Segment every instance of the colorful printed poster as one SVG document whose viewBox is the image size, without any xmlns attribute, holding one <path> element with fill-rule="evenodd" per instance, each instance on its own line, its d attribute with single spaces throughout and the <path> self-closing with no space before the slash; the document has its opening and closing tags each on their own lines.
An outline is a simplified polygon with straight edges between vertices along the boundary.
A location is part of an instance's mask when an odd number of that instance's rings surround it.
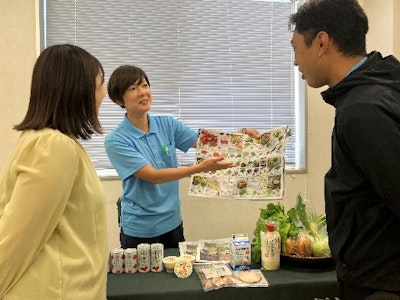
<svg viewBox="0 0 400 300">
<path fill-rule="evenodd" d="M 284 153 L 286 142 L 291 133 L 289 127 L 283 126 L 261 134 L 260 138 L 252 138 L 246 134 L 226 132 L 212 129 L 200 129 L 196 153 L 196 163 L 213 156 L 222 156 L 226 159 L 234 162 L 235 166 L 231 168 L 207 173 L 198 173 L 191 176 L 191 181 L 189 189 L 189 195 L 207 197 L 220 197 L 240 199 L 282 199 L 284 188 L 284 170 L 285 164 L 284 157 Z"/>
</svg>

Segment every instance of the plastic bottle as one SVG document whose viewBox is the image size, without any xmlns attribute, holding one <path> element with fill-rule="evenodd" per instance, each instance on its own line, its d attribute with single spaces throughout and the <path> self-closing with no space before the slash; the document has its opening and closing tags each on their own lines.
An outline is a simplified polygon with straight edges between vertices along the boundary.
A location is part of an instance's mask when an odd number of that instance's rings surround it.
<svg viewBox="0 0 400 300">
<path fill-rule="evenodd" d="M 268 223 L 266 226 L 266 232 L 260 231 L 261 243 L 261 260 L 262 268 L 266 270 L 278 270 L 280 267 L 281 242 L 281 238 L 279 233 L 275 229 L 275 225 L 272 223 Z"/>
</svg>

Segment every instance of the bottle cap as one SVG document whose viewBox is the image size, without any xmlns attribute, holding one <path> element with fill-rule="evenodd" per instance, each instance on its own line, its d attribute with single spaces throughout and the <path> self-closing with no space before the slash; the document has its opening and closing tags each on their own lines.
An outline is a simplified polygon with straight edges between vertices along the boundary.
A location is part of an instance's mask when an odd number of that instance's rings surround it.
<svg viewBox="0 0 400 300">
<path fill-rule="evenodd" d="M 275 227 L 273 223 L 268 223 L 267 226 L 267 231 L 272 232 L 275 230 Z"/>
</svg>

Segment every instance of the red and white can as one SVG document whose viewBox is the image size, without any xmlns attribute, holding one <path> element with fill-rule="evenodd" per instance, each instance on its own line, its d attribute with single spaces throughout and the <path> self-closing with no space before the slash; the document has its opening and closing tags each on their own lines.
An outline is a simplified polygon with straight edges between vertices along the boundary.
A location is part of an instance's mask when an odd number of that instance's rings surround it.
<svg viewBox="0 0 400 300">
<path fill-rule="evenodd" d="M 108 274 L 111 270 L 111 250 L 108 254 L 107 268 L 107 272 Z"/>
<path fill-rule="evenodd" d="M 125 250 L 116 248 L 111 251 L 111 272 L 115 274 L 120 274 L 124 272 L 124 251 Z"/>
<path fill-rule="evenodd" d="M 151 259 L 150 252 L 150 244 L 146 243 L 142 243 L 137 245 L 138 261 L 138 271 L 142 273 L 146 273 L 150 271 L 150 263 Z"/>
<path fill-rule="evenodd" d="M 152 244 L 151 245 L 151 271 L 154 272 L 160 272 L 164 269 L 163 268 L 164 247 L 162 243 L 154 243 Z"/>
<path fill-rule="evenodd" d="M 125 264 L 125 270 L 124 268 L 125 273 L 129 274 L 136 273 L 138 270 L 138 261 L 137 249 L 135 248 L 128 248 L 124 250 Z"/>
</svg>

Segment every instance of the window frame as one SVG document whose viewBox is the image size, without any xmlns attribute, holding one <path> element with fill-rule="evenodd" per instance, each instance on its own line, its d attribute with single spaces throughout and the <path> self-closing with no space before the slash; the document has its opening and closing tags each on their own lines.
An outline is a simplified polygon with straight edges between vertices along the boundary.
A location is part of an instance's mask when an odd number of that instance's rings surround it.
<svg viewBox="0 0 400 300">
<path fill-rule="evenodd" d="M 293 103 L 295 107 L 295 136 L 290 138 L 289 142 L 295 143 L 295 157 L 294 162 L 286 164 L 285 168 L 287 172 L 294 173 L 303 173 L 306 169 L 306 120 L 306 109 L 305 84 L 303 80 L 301 80 L 300 74 L 295 66 L 293 66 L 292 73 L 294 84 L 294 96 Z M 40 16 L 40 34 L 41 38 L 40 45 L 42 50 L 46 47 L 47 43 L 46 28 L 45 29 L 46 19 L 46 0 L 40 0 L 39 10 Z M 115 178 L 119 176 L 114 169 L 98 169 L 96 166 L 96 162 L 91 157 L 99 176 L 103 179 Z M 297 7 L 302 4 L 302 1 L 284 0 L 254 0 L 254 1 L 277 2 L 292 2 Z M 105 136 L 95 136 L 89 141 L 83 141 L 84 147 L 86 143 L 90 143 L 97 140 L 103 140 Z M 115 109 L 120 109 L 106 96 L 102 104 L 109 102 L 107 105 L 115 105 Z M 149 75 L 151 84 L 154 80 L 152 78 L 152 74 L 148 72 L 147 67 L 145 70 Z M 93 54 L 97 56 L 91 49 L 86 49 Z M 100 114 L 100 122 L 103 124 L 102 116 Z M 243 127 L 252 127 L 243 124 Z M 288 40 L 288 46 L 290 47 L 290 40 Z M 214 127 L 207 127 L 209 128 L 218 129 Z M 158 80 L 156 84 L 161 84 Z M 119 123 L 115 123 L 114 128 Z M 239 125 L 237 129 L 242 128 Z M 282 126 L 287 124 L 281 124 Z"/>
</svg>

